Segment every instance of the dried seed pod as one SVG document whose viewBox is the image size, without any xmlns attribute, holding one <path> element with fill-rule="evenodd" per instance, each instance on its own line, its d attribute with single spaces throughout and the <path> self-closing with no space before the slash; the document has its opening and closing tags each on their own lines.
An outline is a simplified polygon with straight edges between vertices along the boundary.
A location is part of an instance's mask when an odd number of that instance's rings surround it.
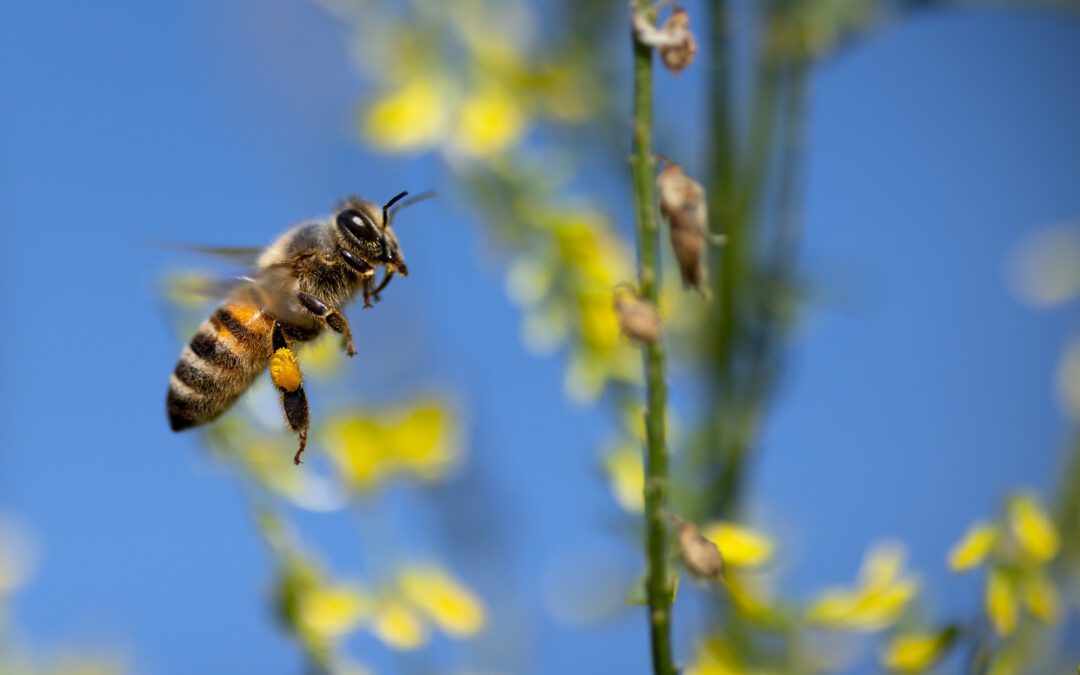
<svg viewBox="0 0 1080 675">
<path fill-rule="evenodd" d="M 673 514 L 667 514 L 676 527 L 677 539 L 681 555 L 687 568 L 696 576 L 707 579 L 722 579 L 724 568 L 723 558 L 716 544 L 702 536 L 697 528 L 691 523 Z"/>
<path fill-rule="evenodd" d="M 697 54 L 697 43 L 689 27 L 689 13 L 681 7 L 676 7 L 663 25 L 660 30 L 673 38 L 673 43 L 659 47 L 661 61 L 666 68 L 674 73 L 679 73 L 691 64 Z"/>
<path fill-rule="evenodd" d="M 685 174 L 680 165 L 669 161 L 657 178 L 657 187 L 659 195 L 661 212 L 669 223 L 671 243 L 679 266 L 684 284 L 697 290 L 708 298 L 707 275 L 704 259 L 706 241 L 709 237 L 707 226 L 707 208 L 704 188 Z"/>
<path fill-rule="evenodd" d="M 619 326 L 624 334 L 635 341 L 651 343 L 657 341 L 662 333 L 662 324 L 655 306 L 649 302 L 638 297 L 633 291 L 625 287 L 616 289 L 614 300 L 614 307 Z"/>
<path fill-rule="evenodd" d="M 690 65 L 697 53 L 697 43 L 689 27 L 689 13 L 679 5 L 674 5 L 674 9 L 662 26 L 658 28 L 649 19 L 646 12 L 639 10 L 631 0 L 631 16 L 636 39 L 643 44 L 660 50 L 661 61 L 666 68 L 675 73 L 680 72 Z"/>
</svg>

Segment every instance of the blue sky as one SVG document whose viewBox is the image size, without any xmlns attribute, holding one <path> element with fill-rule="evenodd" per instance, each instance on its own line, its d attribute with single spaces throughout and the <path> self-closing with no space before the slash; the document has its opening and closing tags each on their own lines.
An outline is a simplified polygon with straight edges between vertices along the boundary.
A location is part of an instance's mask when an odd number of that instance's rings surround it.
<svg viewBox="0 0 1080 675">
<path fill-rule="evenodd" d="M 4 4 L 0 12 L 0 219 L 7 242 L 0 271 L 7 294 L 0 463 L 0 510 L 16 514 L 36 532 L 43 552 L 37 577 L 15 603 L 18 628 L 34 645 L 113 645 L 128 653 L 138 673 L 298 672 L 299 656 L 264 610 L 270 571 L 238 490 L 190 436 L 169 433 L 163 411 L 164 388 L 180 346 L 163 313 L 158 288 L 163 272 L 184 262 L 160 243 L 261 244 L 299 219 L 326 213 L 343 194 L 385 195 L 443 185 L 444 177 L 431 158 L 387 158 L 365 151 L 350 129 L 359 83 L 346 60 L 345 29 L 300 0 L 164 3 L 60 1 Z M 1058 355 L 1080 323 L 1077 306 L 1036 312 L 1011 296 L 1003 274 L 1010 251 L 1034 228 L 1080 217 L 1080 24 L 1013 12 L 945 11 L 916 15 L 818 67 L 812 79 L 803 267 L 824 292 L 804 313 L 754 473 L 751 501 L 757 522 L 783 537 L 786 586 L 797 595 L 851 578 L 868 543 L 887 536 L 905 541 L 944 618 L 976 612 L 978 582 L 944 573 L 943 554 L 969 522 L 995 512 L 1005 491 L 1017 485 L 1051 489 L 1071 429 L 1054 403 L 1052 383 Z M 545 582 L 600 558 L 633 576 L 637 554 L 611 530 L 618 513 L 596 471 L 597 450 L 608 432 L 607 416 L 564 402 L 560 360 L 530 356 L 519 343 L 519 314 L 506 297 L 498 263 L 482 231 L 444 202 L 403 213 L 400 235 L 413 272 L 374 313 L 351 312 L 362 355 L 349 365 L 362 400 L 378 402 L 420 390 L 454 391 L 470 421 L 470 461 L 461 480 L 500 508 L 452 519 L 390 495 L 391 526 L 407 529 L 404 546 L 443 556 L 483 591 L 488 577 L 516 582 L 516 596 L 497 600 L 509 623 L 530 619 L 524 644 L 537 672 L 645 672 L 644 620 L 632 612 L 594 628 L 568 627 L 550 618 L 541 595 Z M 304 517 L 302 526 L 348 568 L 352 527 Z M 454 528 L 479 528 L 503 543 L 497 560 L 453 546 Z M 693 103 L 695 80 L 664 78 L 661 95 Z M 463 495 L 452 486 L 422 497 L 432 505 Z M 481 663 L 519 669 L 480 644 Z M 673 111 L 660 110 L 661 135 L 679 130 Z M 351 644 L 362 658 L 374 642 Z M 313 406 L 333 404 L 313 391 Z"/>
</svg>

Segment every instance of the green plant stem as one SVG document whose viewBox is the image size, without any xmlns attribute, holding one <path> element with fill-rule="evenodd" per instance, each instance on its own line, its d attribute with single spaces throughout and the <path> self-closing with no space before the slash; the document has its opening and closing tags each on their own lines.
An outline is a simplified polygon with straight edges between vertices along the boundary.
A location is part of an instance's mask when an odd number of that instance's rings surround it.
<svg viewBox="0 0 1080 675">
<path fill-rule="evenodd" d="M 646 591 L 648 602 L 653 669 L 657 675 L 674 675 L 675 669 L 672 655 L 670 619 L 672 598 L 667 567 L 667 540 L 664 519 L 668 489 L 668 459 L 666 447 L 666 401 L 665 356 L 662 344 L 658 341 L 642 346 L 646 381 L 646 451 L 644 497 L 645 505 L 645 543 L 647 563 Z M 654 182 L 655 162 L 652 151 L 652 92 L 653 49 L 633 37 L 634 82 L 633 101 L 633 153 L 630 161 L 637 216 L 639 251 L 639 286 L 642 297 L 654 305 L 658 304 L 659 259 L 658 252 L 659 229 L 656 215 Z M 651 0 L 636 0 L 636 7 L 652 17 Z"/>
</svg>

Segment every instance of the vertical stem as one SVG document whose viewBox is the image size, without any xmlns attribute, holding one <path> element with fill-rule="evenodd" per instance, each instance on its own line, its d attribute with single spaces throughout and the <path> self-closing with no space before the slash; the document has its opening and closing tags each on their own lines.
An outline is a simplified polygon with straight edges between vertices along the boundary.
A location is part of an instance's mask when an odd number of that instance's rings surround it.
<svg viewBox="0 0 1080 675">
<path fill-rule="evenodd" d="M 671 592 L 667 568 L 666 533 L 663 516 L 667 500 L 668 482 L 668 459 L 666 447 L 666 403 L 665 356 L 662 343 L 644 343 L 642 347 L 646 380 L 646 426 L 647 444 L 644 493 L 646 526 L 645 541 L 647 564 L 646 590 L 648 601 L 653 670 L 658 675 L 675 675 L 672 655 L 670 618 Z M 639 248 L 639 284 L 642 297 L 654 305 L 658 304 L 659 257 L 654 185 L 655 163 L 652 152 L 652 61 L 652 48 L 633 38 L 634 81 L 633 102 L 633 150 L 630 162 L 637 217 Z M 651 21 L 654 17 L 650 0 L 635 0 L 638 11 L 648 12 Z"/>
</svg>

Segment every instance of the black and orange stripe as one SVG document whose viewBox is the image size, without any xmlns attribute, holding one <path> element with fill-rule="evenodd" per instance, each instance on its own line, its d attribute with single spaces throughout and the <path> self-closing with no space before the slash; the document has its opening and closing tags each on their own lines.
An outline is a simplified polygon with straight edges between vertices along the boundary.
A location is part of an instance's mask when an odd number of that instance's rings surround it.
<svg viewBox="0 0 1080 675">
<path fill-rule="evenodd" d="M 176 431 L 204 424 L 214 419 L 230 407 L 266 367 L 272 351 L 271 335 L 275 322 L 273 317 L 263 311 L 252 300 L 237 298 L 219 307 L 200 327 L 190 342 L 184 349 L 170 379 L 167 398 L 167 409 L 171 427 Z"/>
</svg>

